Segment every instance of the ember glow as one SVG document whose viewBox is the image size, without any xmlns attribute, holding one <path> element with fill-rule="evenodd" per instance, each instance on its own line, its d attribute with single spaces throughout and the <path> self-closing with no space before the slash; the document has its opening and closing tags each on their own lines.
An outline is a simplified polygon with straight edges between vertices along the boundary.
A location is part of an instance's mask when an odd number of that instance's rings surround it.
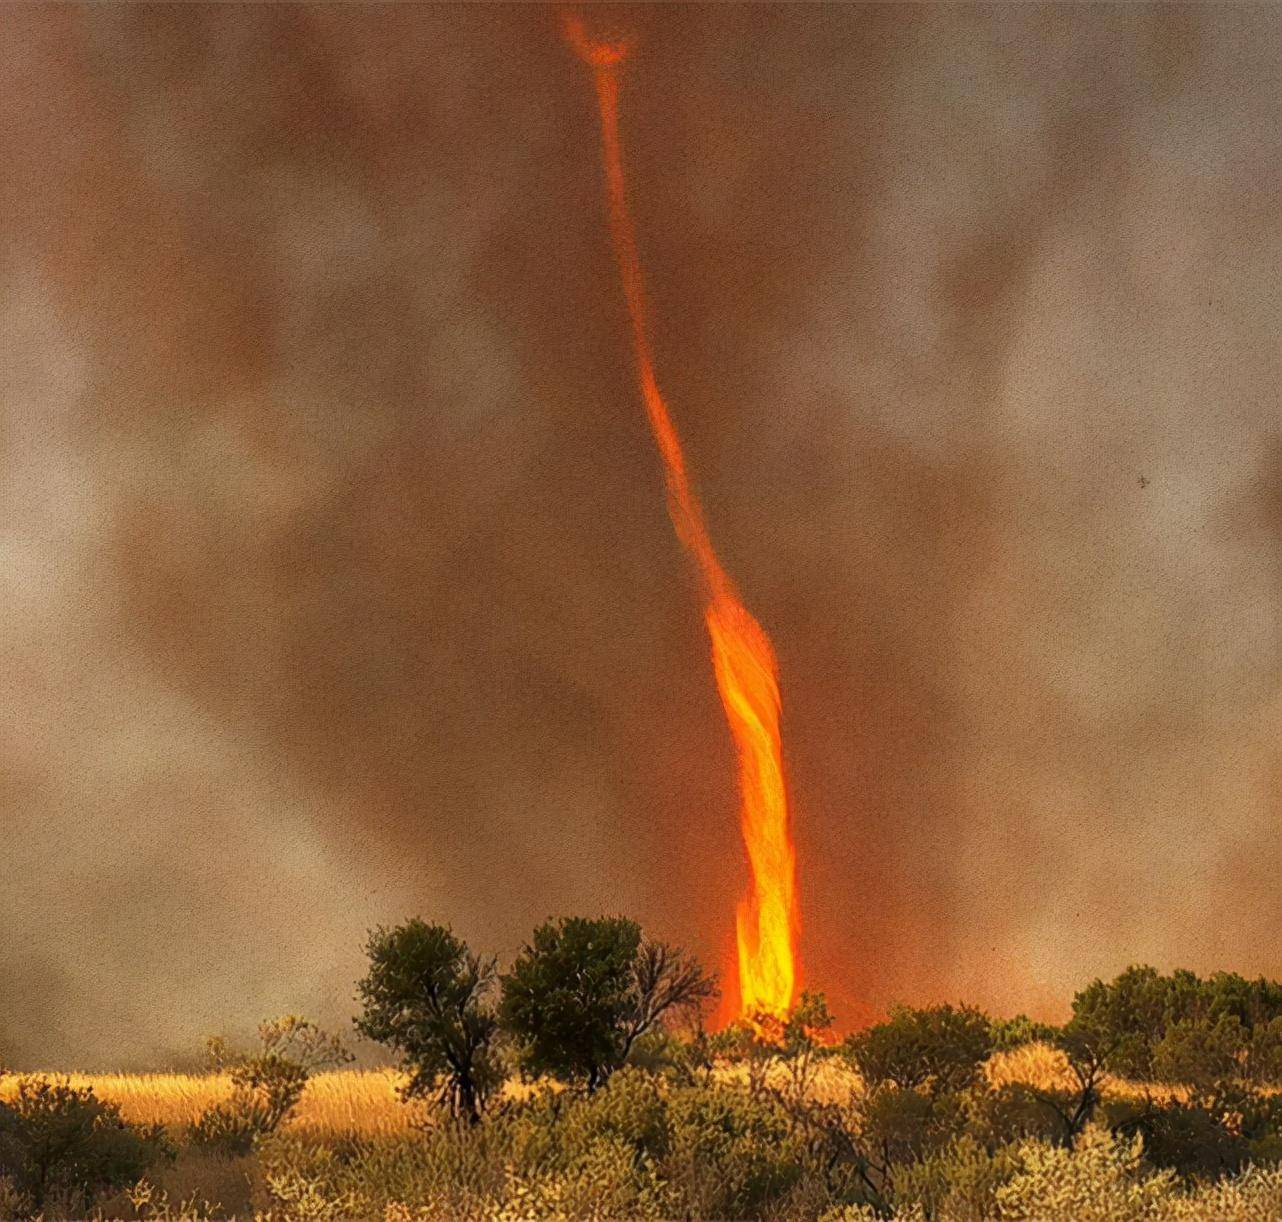
<svg viewBox="0 0 1282 1222">
<path fill-rule="evenodd" d="M 677 535 L 696 565 L 717 686 L 738 753 L 742 832 L 751 870 L 751 887 L 736 912 L 740 1012 L 745 1016 L 786 1014 L 795 996 L 798 916 L 795 885 L 795 859 L 783 769 L 780 730 L 781 707 L 775 655 L 767 634 L 742 603 L 713 549 L 700 505 L 692 489 L 679 439 L 657 380 L 649 338 L 642 272 L 627 196 L 618 123 L 619 69 L 629 51 L 625 41 L 597 42 L 588 37 L 579 18 L 565 14 L 563 24 L 568 41 L 593 72 L 601 126 L 601 145 L 611 237 L 629 313 L 639 389 L 664 466 L 670 515 Z"/>
</svg>

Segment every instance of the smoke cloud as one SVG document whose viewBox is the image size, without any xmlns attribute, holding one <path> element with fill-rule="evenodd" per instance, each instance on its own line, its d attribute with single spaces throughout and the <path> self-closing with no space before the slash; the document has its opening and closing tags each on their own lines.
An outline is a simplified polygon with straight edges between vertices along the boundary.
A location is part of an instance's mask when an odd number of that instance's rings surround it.
<svg viewBox="0 0 1282 1222">
<path fill-rule="evenodd" d="M 0 709 L 5 886 L 0 894 L 0 1051 L 14 1064 L 142 1064 L 285 1008 L 343 1021 L 368 926 L 420 913 L 505 956 L 547 915 L 624 911 L 723 966 L 744 881 L 732 758 L 693 590 L 666 518 L 660 471 L 631 379 L 626 324 L 602 210 L 592 88 L 547 9 L 523 6 L 143 6 L 10 8 L 0 49 L 3 216 L 0 615 L 8 695 Z M 634 35 L 620 106 L 659 367 L 720 554 L 778 651 L 799 859 L 804 976 L 853 1024 L 900 1000 L 956 999 L 1053 1015 L 1073 986 L 1136 962 L 1277 974 L 1282 638 L 1282 427 L 1278 424 L 1282 14 L 1251 6 L 739 7 L 589 7 L 587 19 Z"/>
</svg>

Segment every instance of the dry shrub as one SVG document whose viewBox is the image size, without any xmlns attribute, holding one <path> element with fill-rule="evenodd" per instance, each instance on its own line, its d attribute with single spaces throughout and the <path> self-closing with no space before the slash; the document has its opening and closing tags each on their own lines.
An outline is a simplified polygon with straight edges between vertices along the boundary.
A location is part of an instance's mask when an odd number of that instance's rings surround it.
<svg viewBox="0 0 1282 1222">
<path fill-rule="evenodd" d="M 1165 1204 L 1161 1219 L 1173 1222 L 1258 1222 L 1262 1219 L 1282 1217 L 1282 1168 L 1251 1168 L 1245 1170 L 1240 1176 L 1200 1188 L 1184 1196 L 1178 1196 Z"/>
<path fill-rule="evenodd" d="M 1065 1055 L 1062 1051 L 1045 1043 L 1030 1043 L 1005 1051 L 995 1052 L 985 1064 L 985 1076 L 990 1086 L 997 1088 L 1016 1083 L 1028 1084 L 1044 1090 L 1071 1089 L 1074 1083 Z"/>
<path fill-rule="evenodd" d="M 1141 1138 L 1121 1139 L 1102 1128 L 1090 1124 L 1072 1149 L 1039 1142 L 1022 1142 L 1015 1153 L 1015 1173 L 995 1194 L 999 1217 L 1007 1219 L 1036 1220 L 1051 1218 L 1075 1219 L 1079 1222 L 1124 1222 L 1155 1217 L 1160 1206 L 1177 1192 L 1177 1180 L 1173 1172 L 1149 1173 L 1144 1169 Z"/>
<path fill-rule="evenodd" d="M 413 1137 L 321 1143 L 284 1133 L 261 1149 L 268 1200 L 264 1212 L 274 1217 L 519 1218 L 815 1217 L 832 1198 L 825 1155 L 774 1097 L 755 1097 L 737 1086 L 672 1084 L 637 1070 L 625 1069 L 590 1097 L 546 1091 L 509 1106 L 479 1127 L 442 1123 Z"/>
<path fill-rule="evenodd" d="M 252 1218 L 255 1186 L 261 1178 L 256 1160 L 250 1157 L 231 1159 L 188 1147 L 181 1150 L 173 1164 L 153 1171 L 131 1188 L 104 1200 L 99 1209 L 101 1217 L 109 1219 L 162 1219 L 168 1222 L 186 1222 L 191 1218 Z"/>
</svg>

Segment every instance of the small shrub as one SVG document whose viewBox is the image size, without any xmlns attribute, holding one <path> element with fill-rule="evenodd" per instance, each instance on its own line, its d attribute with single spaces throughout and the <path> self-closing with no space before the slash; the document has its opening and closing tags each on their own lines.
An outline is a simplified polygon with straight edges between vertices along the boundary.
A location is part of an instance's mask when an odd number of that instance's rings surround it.
<svg viewBox="0 0 1282 1222">
<path fill-rule="evenodd" d="M 221 1070 L 230 1068 L 233 1090 L 231 1101 L 210 1107 L 186 1129 L 189 1142 L 198 1148 L 236 1158 L 249 1152 L 259 1140 L 276 1131 L 295 1109 L 313 1071 L 353 1060 L 339 1037 L 325 1032 L 308 1020 L 292 1014 L 262 1023 L 259 1028 L 260 1049 L 255 1054 L 234 1054 L 221 1037 L 211 1037 L 206 1046 L 212 1066 Z"/>
<path fill-rule="evenodd" d="M 920 1161 L 896 1168 L 891 1176 L 896 1218 L 908 1212 L 919 1212 L 924 1217 L 952 1222 L 985 1222 L 997 1214 L 997 1191 L 1012 1178 L 1019 1166 L 1013 1148 L 1002 1146 L 992 1151 L 968 1135 L 963 1135 Z"/>
<path fill-rule="evenodd" d="M 186 1133 L 189 1144 L 197 1148 L 233 1157 L 249 1155 L 260 1138 L 270 1131 L 265 1110 L 260 1108 L 251 1099 L 234 1103 L 218 1104 L 205 1110 L 198 1119 L 188 1126 Z"/>
</svg>

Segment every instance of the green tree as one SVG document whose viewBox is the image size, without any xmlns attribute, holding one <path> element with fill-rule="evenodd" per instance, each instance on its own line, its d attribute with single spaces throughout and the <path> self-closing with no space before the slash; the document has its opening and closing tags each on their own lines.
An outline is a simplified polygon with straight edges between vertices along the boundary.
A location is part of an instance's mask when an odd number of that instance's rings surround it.
<svg viewBox="0 0 1282 1222">
<path fill-rule="evenodd" d="M 1180 1017 L 1197 1013 L 1202 996 L 1201 982 L 1192 972 L 1178 971 L 1165 978 L 1150 966 L 1132 966 L 1108 984 L 1097 979 L 1074 996 L 1072 1019 L 1064 1030 L 1073 1047 L 1064 1049 L 1071 1057 L 1076 1053 L 1101 1060 L 1109 1071 L 1136 1079 L 1152 1078 L 1154 1050 L 1169 1024 Z"/>
<path fill-rule="evenodd" d="M 525 1070 L 585 1086 L 592 1093 L 626 1060 L 636 1041 L 675 1012 L 695 1010 L 715 994 L 715 982 L 690 955 L 666 944 L 643 939 L 638 924 L 626 918 L 568 918 L 540 925 L 502 982 L 500 1022 L 518 1045 Z"/>
<path fill-rule="evenodd" d="M 370 964 L 369 972 L 357 987 L 364 1011 L 355 1023 L 362 1034 L 396 1050 L 412 1073 L 403 1093 L 408 1097 L 437 1097 L 455 1116 L 477 1124 L 486 1101 L 503 1077 L 496 1041 L 499 1023 L 491 995 L 496 978 L 496 963 L 474 954 L 449 928 L 415 919 L 393 929 L 379 928 L 370 935 L 366 949 Z"/>
</svg>

